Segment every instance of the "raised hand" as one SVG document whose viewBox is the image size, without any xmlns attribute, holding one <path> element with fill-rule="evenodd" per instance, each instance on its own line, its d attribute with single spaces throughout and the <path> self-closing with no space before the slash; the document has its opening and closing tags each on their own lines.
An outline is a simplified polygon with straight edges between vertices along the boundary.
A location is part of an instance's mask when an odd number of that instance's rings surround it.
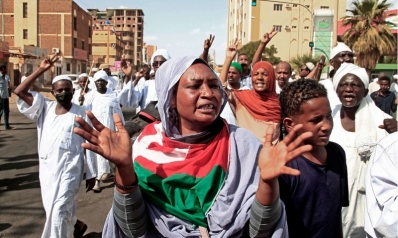
<svg viewBox="0 0 398 238">
<path fill-rule="evenodd" d="M 380 125 L 379 128 L 381 129 L 385 129 L 389 134 L 393 133 L 397 131 L 397 126 L 398 122 L 394 119 L 392 118 L 388 118 L 383 120 L 383 125 Z"/>
<path fill-rule="evenodd" d="M 204 41 L 204 50 L 209 50 L 213 43 L 215 36 L 215 35 L 210 34 L 210 37 Z"/>
<path fill-rule="evenodd" d="M 47 57 L 41 62 L 40 67 L 41 68 L 45 70 L 47 70 L 51 68 L 54 64 L 57 60 L 58 62 L 59 56 L 57 54 L 53 54 L 51 57 Z"/>
<path fill-rule="evenodd" d="M 269 182 L 274 179 L 275 179 L 284 174 L 296 176 L 300 174 L 300 171 L 290 168 L 285 165 L 300 155 L 311 150 L 312 146 L 303 144 L 304 140 L 312 136 L 312 132 L 307 132 L 300 135 L 296 136 L 299 129 L 301 129 L 303 125 L 296 125 L 283 140 L 274 146 L 271 145 L 274 128 L 270 126 L 267 130 L 265 138 L 265 142 L 261 151 L 260 152 L 258 160 L 258 164 L 260 171 L 260 175 L 261 179 L 265 182 Z"/>
<path fill-rule="evenodd" d="M 226 57 L 232 58 L 236 58 L 235 57 L 238 51 L 238 46 L 239 42 L 238 38 L 236 38 L 233 44 L 226 49 Z"/>
<path fill-rule="evenodd" d="M 261 41 L 263 43 L 267 44 L 278 32 L 279 31 L 275 30 L 274 26 L 271 31 L 269 33 L 265 33 L 262 38 Z"/>
<path fill-rule="evenodd" d="M 76 120 L 81 126 L 83 128 L 75 128 L 74 132 L 79 135 L 90 143 L 83 143 L 82 146 L 84 148 L 92 151 L 102 156 L 112 162 L 118 167 L 128 166 L 132 164 L 132 148 L 130 136 L 123 126 L 121 118 L 118 114 L 113 114 L 113 119 L 116 127 L 118 131 L 116 132 L 111 130 L 100 123 L 97 119 L 90 111 L 86 111 L 86 112 L 92 123 L 93 127 L 88 124 L 83 118 L 77 117 Z"/>
<path fill-rule="evenodd" d="M 122 59 L 121 65 L 121 69 L 122 71 L 128 79 L 130 79 L 132 75 L 132 73 L 135 68 L 135 66 L 130 63 L 130 62 L 125 59 Z"/>
</svg>

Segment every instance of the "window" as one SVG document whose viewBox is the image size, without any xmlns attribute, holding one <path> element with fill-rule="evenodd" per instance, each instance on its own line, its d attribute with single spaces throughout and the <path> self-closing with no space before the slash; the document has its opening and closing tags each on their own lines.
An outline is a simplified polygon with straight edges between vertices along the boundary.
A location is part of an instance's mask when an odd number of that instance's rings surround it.
<svg viewBox="0 0 398 238">
<path fill-rule="evenodd" d="M 304 29 L 309 29 L 309 26 L 305 26 Z"/>
<path fill-rule="evenodd" d="M 141 37 L 141 32 L 138 32 L 137 35 L 137 37 Z"/>
<path fill-rule="evenodd" d="M 82 50 L 85 50 L 85 43 L 86 42 L 82 41 Z"/>
<path fill-rule="evenodd" d="M 274 29 L 280 32 L 281 32 L 282 28 L 282 25 L 274 25 L 274 27 L 273 25 Z"/>
<path fill-rule="evenodd" d="M 27 29 L 23 29 L 23 39 L 28 39 L 28 30 Z"/>
<path fill-rule="evenodd" d="M 298 27 L 296 26 L 292 26 L 293 29 L 296 29 Z"/>
<path fill-rule="evenodd" d="M 112 17 L 109 17 L 108 20 L 112 20 Z"/>
<path fill-rule="evenodd" d="M 306 8 L 310 8 L 310 5 L 305 5 Z"/>
<path fill-rule="evenodd" d="M 120 20 L 120 17 L 118 17 L 117 20 Z"/>
<path fill-rule="evenodd" d="M 319 8 L 324 9 L 329 9 L 329 6 L 322 6 Z"/>
<path fill-rule="evenodd" d="M 73 40 L 73 44 L 76 49 L 77 47 L 77 38 L 74 38 Z"/>
<path fill-rule="evenodd" d="M 92 53 L 92 48 L 91 44 L 88 45 L 89 55 L 93 54 Z"/>
<path fill-rule="evenodd" d="M 87 28 L 89 28 L 88 31 L 88 36 L 90 39 L 92 35 L 92 31 L 90 26 Z"/>
<path fill-rule="evenodd" d="M 77 17 L 74 17 L 73 20 L 74 30 L 77 30 Z"/>
<path fill-rule="evenodd" d="M 131 20 L 131 17 L 128 17 L 127 20 Z"/>
<path fill-rule="evenodd" d="M 142 30 L 142 26 L 140 25 L 138 25 L 138 31 L 141 31 Z"/>
<path fill-rule="evenodd" d="M 67 63 L 66 66 L 66 71 L 70 71 L 70 63 Z"/>
<path fill-rule="evenodd" d="M 298 5 L 297 4 L 293 4 L 293 7 L 298 7 Z"/>
<path fill-rule="evenodd" d="M 142 18 L 140 16 L 138 19 L 139 24 L 140 23 L 142 22 Z"/>
<path fill-rule="evenodd" d="M 23 3 L 23 18 L 28 18 L 28 3 Z"/>
<path fill-rule="evenodd" d="M 274 11 L 282 11 L 282 4 L 274 4 Z"/>
</svg>

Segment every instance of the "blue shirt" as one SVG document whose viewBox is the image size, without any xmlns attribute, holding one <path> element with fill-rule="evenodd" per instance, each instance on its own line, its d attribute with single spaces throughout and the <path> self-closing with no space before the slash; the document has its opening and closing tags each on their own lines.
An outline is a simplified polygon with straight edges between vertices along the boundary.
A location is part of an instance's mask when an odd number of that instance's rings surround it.
<svg viewBox="0 0 398 238">
<path fill-rule="evenodd" d="M 376 106 L 380 108 L 381 110 L 387 114 L 390 114 L 390 110 L 392 109 L 396 96 L 394 92 L 388 91 L 386 95 L 384 95 L 380 94 L 380 90 L 379 90 L 375 92 L 374 92 L 370 95 L 374 102 L 375 102 Z"/>
<path fill-rule="evenodd" d="M 339 237 L 340 232 L 339 229 L 341 222 L 341 208 L 348 205 L 348 190 L 347 171 L 345 153 L 341 146 L 332 142 L 325 146 L 327 153 L 327 165 L 316 164 L 307 159 L 302 155 L 290 162 L 287 166 L 298 170 L 302 173 L 298 176 L 286 175 L 279 177 L 280 196 L 286 207 L 287 219 L 289 231 L 289 237 L 298 237 L 303 238 L 307 237 L 332 238 Z"/>
</svg>

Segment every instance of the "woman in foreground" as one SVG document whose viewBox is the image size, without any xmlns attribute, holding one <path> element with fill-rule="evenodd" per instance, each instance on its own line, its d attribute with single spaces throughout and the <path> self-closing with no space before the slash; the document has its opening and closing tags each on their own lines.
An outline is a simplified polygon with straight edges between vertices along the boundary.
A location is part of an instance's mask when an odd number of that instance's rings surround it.
<svg viewBox="0 0 398 238">
<path fill-rule="evenodd" d="M 183 57 L 167 61 L 156 73 L 156 89 L 159 99 L 158 108 L 162 121 L 148 125 L 132 146 L 130 138 L 123 126 L 118 115 L 113 116 L 119 132 L 112 131 L 105 127 L 88 111 L 95 130 L 82 120 L 77 119 L 84 129 L 75 129 L 76 133 L 87 139 L 91 144 L 84 143 L 82 146 L 102 155 L 116 165 L 115 190 L 113 206 L 107 218 L 102 237 L 237 237 L 248 236 L 288 237 L 284 209 L 278 199 L 279 192 L 276 177 L 282 174 L 299 175 L 298 171 L 284 166 L 300 154 L 311 149 L 310 145 L 301 146 L 304 139 L 311 137 L 312 133 L 304 133 L 294 140 L 294 136 L 301 125 L 296 126 L 288 136 L 275 147 L 271 146 L 273 128 L 267 131 L 263 148 L 255 136 L 246 130 L 228 124 L 220 118 L 220 112 L 227 101 L 227 97 L 218 78 L 203 60 L 192 57 Z M 280 206 L 273 215 L 268 212 L 272 206 Z"/>
</svg>

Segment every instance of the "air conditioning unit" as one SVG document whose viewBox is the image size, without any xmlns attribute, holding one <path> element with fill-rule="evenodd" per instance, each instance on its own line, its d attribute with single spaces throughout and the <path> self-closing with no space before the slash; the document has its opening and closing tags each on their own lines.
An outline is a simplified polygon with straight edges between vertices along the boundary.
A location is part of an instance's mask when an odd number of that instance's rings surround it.
<svg viewBox="0 0 398 238">
<path fill-rule="evenodd" d="M 289 25 L 285 25 L 285 29 L 287 30 L 291 28 L 290 27 Z"/>
<path fill-rule="evenodd" d="M 52 53 L 55 54 L 59 54 L 60 51 L 59 48 L 52 48 Z"/>
<path fill-rule="evenodd" d="M 284 5 L 286 6 L 284 7 L 290 8 L 291 6 L 292 5 L 288 3 Z"/>
</svg>

